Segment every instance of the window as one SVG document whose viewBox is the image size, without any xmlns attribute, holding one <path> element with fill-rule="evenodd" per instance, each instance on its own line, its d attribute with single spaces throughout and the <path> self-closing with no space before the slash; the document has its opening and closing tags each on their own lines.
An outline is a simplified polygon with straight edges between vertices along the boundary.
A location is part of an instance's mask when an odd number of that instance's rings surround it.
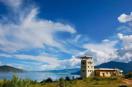
<svg viewBox="0 0 132 87">
<path fill-rule="evenodd" d="M 88 72 L 92 72 L 92 70 L 88 70 Z"/>
<path fill-rule="evenodd" d="M 85 72 L 85 70 L 82 70 L 82 72 Z"/>
<path fill-rule="evenodd" d="M 88 62 L 88 64 L 92 64 L 92 62 Z"/>
<path fill-rule="evenodd" d="M 81 61 L 81 64 L 84 65 L 87 63 L 85 61 Z"/>
<path fill-rule="evenodd" d="M 109 74 L 109 72 L 106 72 L 106 74 Z"/>
</svg>

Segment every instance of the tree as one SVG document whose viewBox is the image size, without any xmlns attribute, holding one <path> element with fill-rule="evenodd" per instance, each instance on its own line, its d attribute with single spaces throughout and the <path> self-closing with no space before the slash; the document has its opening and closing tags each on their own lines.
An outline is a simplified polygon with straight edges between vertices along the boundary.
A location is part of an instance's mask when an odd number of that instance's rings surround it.
<svg viewBox="0 0 132 87">
<path fill-rule="evenodd" d="M 65 78 L 66 81 L 70 81 L 71 80 L 68 76 L 66 77 Z"/>
<path fill-rule="evenodd" d="M 52 82 L 54 81 L 50 78 L 49 78 L 44 81 L 46 82 Z"/>
<path fill-rule="evenodd" d="M 125 75 L 125 78 L 132 78 L 132 72 L 129 72 L 129 73 Z"/>
<path fill-rule="evenodd" d="M 50 78 L 47 78 L 47 79 L 40 82 L 41 83 L 49 83 L 54 81 Z"/>
<path fill-rule="evenodd" d="M 59 87 L 65 87 L 65 82 L 64 78 L 60 78 L 59 81 Z"/>
</svg>

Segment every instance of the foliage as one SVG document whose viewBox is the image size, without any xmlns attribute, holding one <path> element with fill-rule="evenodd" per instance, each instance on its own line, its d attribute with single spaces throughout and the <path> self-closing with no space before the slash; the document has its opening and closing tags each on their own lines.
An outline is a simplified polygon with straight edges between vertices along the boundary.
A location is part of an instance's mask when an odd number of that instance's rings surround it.
<svg viewBox="0 0 132 87">
<path fill-rule="evenodd" d="M 71 80 L 68 76 L 66 77 L 65 78 L 66 81 L 70 81 Z"/>
<path fill-rule="evenodd" d="M 125 75 L 125 78 L 132 78 L 132 72 L 129 72 L 129 73 Z"/>
<path fill-rule="evenodd" d="M 62 78 L 60 78 L 59 81 L 59 87 L 65 87 L 65 80 Z"/>
<path fill-rule="evenodd" d="M 22 80 L 17 77 L 14 75 L 12 80 L 5 80 L 7 79 L 3 80 L 3 82 L 4 83 L 0 84 L 0 87 L 27 87 L 32 83 L 34 82 L 30 80 Z"/>
<path fill-rule="evenodd" d="M 64 78 L 60 78 L 58 81 L 54 81 L 50 78 L 47 79 L 42 81 L 43 82 L 39 82 L 26 79 L 24 80 L 18 78 L 18 77 L 15 76 L 11 79 L 13 80 L 0 80 L 0 87 L 123 87 L 123 85 L 119 85 L 122 84 L 122 79 L 120 78 L 99 78 L 97 77 L 93 78 L 77 79 L 73 79 L 75 80 L 68 78 L 70 77 L 66 77 L 64 80 Z M 132 87 L 132 86 L 124 86 L 126 87 Z"/>
<path fill-rule="evenodd" d="M 47 79 L 40 82 L 41 83 L 50 83 L 54 81 L 50 78 L 47 78 Z"/>
</svg>

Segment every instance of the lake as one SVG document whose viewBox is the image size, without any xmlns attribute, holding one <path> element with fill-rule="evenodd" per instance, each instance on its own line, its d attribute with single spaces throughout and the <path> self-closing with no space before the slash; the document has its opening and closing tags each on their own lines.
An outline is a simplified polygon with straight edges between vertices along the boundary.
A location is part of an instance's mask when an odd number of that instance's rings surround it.
<svg viewBox="0 0 132 87">
<path fill-rule="evenodd" d="M 75 75 L 68 73 L 60 73 L 46 72 L 25 72 L 19 73 L 5 72 L 0 72 L 0 79 L 10 79 L 8 80 L 12 79 L 13 75 L 17 75 L 19 78 L 24 79 L 29 79 L 34 80 L 41 81 L 50 77 L 51 78 L 54 80 L 56 80 L 62 77 L 63 78 L 65 78 L 67 76 L 71 78 L 74 76 L 75 78 L 78 77 L 79 77 L 79 75 Z"/>
</svg>

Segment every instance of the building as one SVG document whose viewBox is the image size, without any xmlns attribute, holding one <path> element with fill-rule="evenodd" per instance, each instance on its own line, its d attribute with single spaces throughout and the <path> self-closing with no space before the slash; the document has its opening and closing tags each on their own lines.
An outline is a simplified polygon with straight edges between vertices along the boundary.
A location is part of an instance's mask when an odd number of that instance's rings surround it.
<svg viewBox="0 0 132 87">
<path fill-rule="evenodd" d="M 117 69 L 105 68 L 99 68 L 95 69 L 95 74 L 94 72 L 95 76 L 100 77 L 109 77 L 122 76 L 122 70 Z"/>
<path fill-rule="evenodd" d="M 84 56 L 85 57 L 81 57 L 81 76 L 83 77 L 87 77 L 94 76 L 94 66 L 92 57 L 88 57 Z"/>
<path fill-rule="evenodd" d="M 121 76 L 122 74 L 122 70 L 117 69 L 103 68 L 94 68 L 94 63 L 92 57 L 91 57 L 83 56 L 85 57 L 81 57 L 81 77 L 84 78 L 97 76 L 98 77 L 108 77 Z"/>
</svg>

